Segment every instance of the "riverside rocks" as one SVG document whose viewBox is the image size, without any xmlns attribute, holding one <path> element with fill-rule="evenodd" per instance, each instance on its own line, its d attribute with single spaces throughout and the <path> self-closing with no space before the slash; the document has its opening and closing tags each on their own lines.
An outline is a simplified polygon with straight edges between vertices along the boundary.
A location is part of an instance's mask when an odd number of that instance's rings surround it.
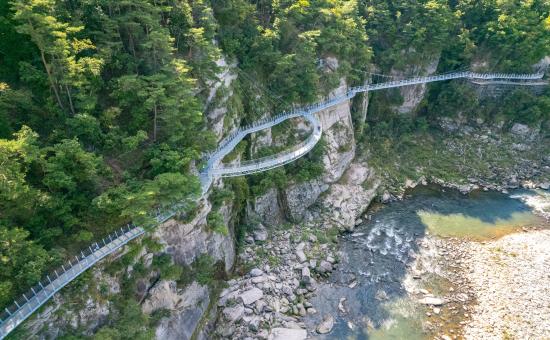
<svg viewBox="0 0 550 340">
<path fill-rule="evenodd" d="M 319 265 L 317 268 L 317 271 L 321 273 L 325 273 L 330 272 L 333 270 L 332 265 L 330 262 L 323 260 Z"/>
<path fill-rule="evenodd" d="M 250 275 L 253 277 L 257 277 L 262 275 L 263 273 L 263 271 L 261 269 L 255 268 L 250 271 Z"/>
<path fill-rule="evenodd" d="M 308 330 L 301 320 L 309 314 L 313 314 L 317 312 L 308 301 L 315 293 L 317 284 L 315 277 L 322 271 L 327 276 L 338 265 L 333 243 L 321 243 L 313 233 L 314 229 L 304 226 L 295 226 L 290 229 L 269 229 L 270 238 L 265 241 L 253 241 L 245 246 L 240 256 L 242 263 L 254 265 L 247 275 L 228 281 L 228 287 L 222 291 L 217 304 L 221 315 L 218 319 L 215 332 L 217 337 L 236 339 L 306 339 Z M 334 324 L 334 318 L 331 322 L 328 318 L 321 330 L 329 333 Z"/>
<path fill-rule="evenodd" d="M 437 339 L 466 339 L 470 340 L 487 339 L 550 339 L 550 288 L 548 284 L 550 269 L 550 230 L 524 230 L 523 232 L 507 235 L 497 240 L 480 242 L 454 238 L 441 239 L 433 236 L 427 236 L 419 243 L 420 251 L 415 262 L 411 266 L 411 272 L 404 283 L 409 295 L 414 297 L 429 319 L 423 323 L 423 328 Z M 441 291 L 441 297 L 436 297 L 429 292 L 430 279 L 436 275 L 445 279 L 445 289 Z M 413 271 L 422 273 L 419 280 L 413 279 Z"/>
</svg>

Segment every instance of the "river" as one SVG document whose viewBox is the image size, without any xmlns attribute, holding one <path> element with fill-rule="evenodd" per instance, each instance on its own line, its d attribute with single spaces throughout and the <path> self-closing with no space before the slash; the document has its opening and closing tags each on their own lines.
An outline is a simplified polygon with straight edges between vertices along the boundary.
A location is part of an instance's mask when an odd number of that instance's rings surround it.
<svg viewBox="0 0 550 340">
<path fill-rule="evenodd" d="M 433 337 L 433 328 L 428 327 L 431 313 L 412 296 L 413 286 L 421 278 L 414 275 L 417 258 L 422 255 L 429 263 L 430 252 L 438 252 L 432 243 L 439 239 L 466 239 L 478 242 L 485 242 L 507 234 L 526 230 L 533 227 L 548 227 L 548 221 L 540 215 L 541 211 L 548 208 L 546 204 L 550 201 L 548 192 L 538 191 L 516 191 L 510 194 L 479 191 L 464 195 L 456 191 L 432 186 L 417 187 L 407 194 L 404 200 L 385 205 L 375 205 L 369 209 L 363 222 L 353 232 L 342 237 L 340 244 L 339 259 L 340 263 L 326 283 L 321 285 L 311 302 L 318 313 L 307 317 L 306 322 L 313 329 L 325 315 L 332 315 L 336 321 L 330 333 L 318 337 L 334 339 L 428 339 Z M 449 268 L 440 268 L 437 263 L 428 264 L 430 270 L 421 276 L 424 283 L 428 282 L 430 293 L 437 294 L 449 289 L 441 272 Z"/>
</svg>

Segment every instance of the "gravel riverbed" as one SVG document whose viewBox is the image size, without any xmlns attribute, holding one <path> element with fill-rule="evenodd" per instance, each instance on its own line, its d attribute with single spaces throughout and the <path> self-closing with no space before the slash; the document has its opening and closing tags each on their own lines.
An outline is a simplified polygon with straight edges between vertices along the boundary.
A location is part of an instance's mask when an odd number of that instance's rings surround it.
<svg viewBox="0 0 550 340">
<path fill-rule="evenodd" d="M 461 251 L 464 255 L 462 266 L 464 274 L 470 283 L 478 303 L 473 308 L 470 322 L 465 325 L 464 332 L 465 339 L 550 339 L 550 230 L 538 230 L 507 235 L 495 241 L 483 243 L 465 242 L 460 245 Z"/>
</svg>

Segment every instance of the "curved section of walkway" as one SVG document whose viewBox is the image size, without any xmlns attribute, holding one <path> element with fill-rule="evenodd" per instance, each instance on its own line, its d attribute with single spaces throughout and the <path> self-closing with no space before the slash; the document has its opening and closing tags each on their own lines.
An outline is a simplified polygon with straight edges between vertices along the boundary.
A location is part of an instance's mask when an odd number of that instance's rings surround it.
<svg viewBox="0 0 550 340">
<path fill-rule="evenodd" d="M 249 174 L 266 171 L 290 163 L 303 156 L 313 149 L 322 136 L 322 129 L 320 121 L 313 115 L 309 114 L 305 114 L 303 117 L 311 123 L 312 131 L 308 138 L 291 149 L 277 154 L 249 161 L 245 161 L 234 165 L 225 165 L 221 164 L 212 170 L 213 176 L 230 177 L 241 176 L 244 174 Z"/>
<path fill-rule="evenodd" d="M 264 119 L 246 127 L 241 128 L 223 140 L 217 150 L 207 156 L 206 165 L 199 175 L 203 195 L 207 192 L 215 177 L 224 177 L 237 176 L 264 171 L 289 163 L 307 154 L 321 138 L 322 130 L 320 123 L 314 114 L 352 98 L 358 93 L 397 87 L 461 78 L 482 80 L 499 81 L 505 84 L 523 84 L 512 82 L 517 80 L 524 81 L 523 85 L 536 85 L 527 83 L 531 80 L 541 79 L 544 74 L 520 74 L 458 72 L 426 77 L 417 77 L 409 79 L 362 86 L 352 88 L 344 94 L 300 109 L 283 113 L 270 119 Z M 39 282 L 10 306 L 0 313 L 0 340 L 7 335 L 62 288 L 96 263 L 134 239 L 145 233 L 143 228 L 130 225 L 116 232 L 100 242 L 94 244 L 52 274 Z M 276 125 L 284 121 L 296 117 L 305 117 L 313 126 L 313 132 L 306 140 L 288 151 L 269 157 L 229 166 L 225 166 L 221 164 L 222 159 L 247 135 Z M 161 223 L 171 218 L 186 205 L 183 201 L 162 212 L 158 212 L 155 217 L 157 222 Z"/>
</svg>

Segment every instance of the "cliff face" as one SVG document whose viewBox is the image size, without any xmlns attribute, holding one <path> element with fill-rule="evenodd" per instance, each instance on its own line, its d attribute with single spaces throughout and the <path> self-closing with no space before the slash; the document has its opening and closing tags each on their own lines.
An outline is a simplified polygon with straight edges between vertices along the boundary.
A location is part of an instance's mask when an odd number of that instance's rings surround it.
<svg viewBox="0 0 550 340">
<path fill-rule="evenodd" d="M 427 84 L 417 84 L 419 85 L 408 86 L 399 88 L 400 94 L 403 100 L 404 101 L 393 109 L 402 114 L 408 114 L 414 111 L 423 99 L 427 89 Z M 427 59 L 425 63 L 416 65 L 412 64 L 403 70 L 392 70 L 391 75 L 399 79 L 421 75 L 432 75 L 436 72 L 439 62 L 439 55 Z"/>
<path fill-rule="evenodd" d="M 154 229 L 153 237 L 159 241 L 163 246 L 163 252 L 171 255 L 175 263 L 180 265 L 189 266 L 202 254 L 207 254 L 217 261 L 222 261 L 225 265 L 225 270 L 229 272 L 232 267 L 235 259 L 235 247 L 231 234 L 225 235 L 208 230 L 206 217 L 211 210 L 211 204 L 205 200 L 201 205 L 195 217 L 190 222 L 185 223 L 172 219 Z M 220 210 L 226 219 L 225 223 L 230 224 L 230 216 L 231 206 L 223 206 Z"/>
</svg>

